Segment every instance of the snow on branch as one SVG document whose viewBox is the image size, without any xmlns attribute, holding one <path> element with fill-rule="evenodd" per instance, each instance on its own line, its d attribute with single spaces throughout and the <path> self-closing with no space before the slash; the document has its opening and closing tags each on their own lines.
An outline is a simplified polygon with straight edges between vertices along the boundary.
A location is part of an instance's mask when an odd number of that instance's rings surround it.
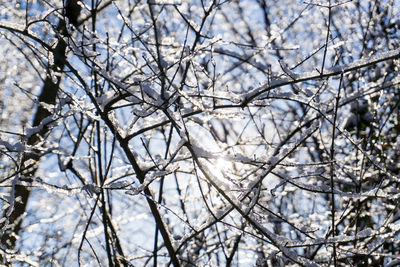
<svg viewBox="0 0 400 267">
<path fill-rule="evenodd" d="M 276 88 L 288 85 L 311 80 L 321 79 L 346 73 L 369 66 L 385 61 L 392 60 L 400 57 L 400 48 L 385 52 L 372 56 L 363 58 L 350 63 L 345 65 L 339 65 L 331 68 L 325 69 L 322 76 L 320 72 L 316 71 L 299 74 L 296 74 L 295 77 L 286 77 L 273 80 L 266 83 L 250 91 L 240 95 L 242 100 L 240 105 L 245 106 L 256 98 L 264 93 Z"/>
</svg>

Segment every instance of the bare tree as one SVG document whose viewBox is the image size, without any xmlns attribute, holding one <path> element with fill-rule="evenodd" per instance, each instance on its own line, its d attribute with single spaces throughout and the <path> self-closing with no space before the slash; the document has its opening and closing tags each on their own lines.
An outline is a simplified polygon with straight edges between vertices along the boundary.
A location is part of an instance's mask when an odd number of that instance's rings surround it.
<svg viewBox="0 0 400 267">
<path fill-rule="evenodd" d="M 150 0 L 144 1 L 111 0 L 21 1 L 0 2 L 6 9 L 0 17 L 0 27 L 3 62 L 1 67 L 0 197 L 4 208 L 0 224 L 1 242 L 0 259 L 4 265 L 108 266 L 157 265 L 190 266 L 248 266 L 369 266 L 394 265 L 398 262 L 399 196 L 399 56 L 400 3 L 396 1 L 267 1 L 263 0 L 203 1 Z"/>
</svg>

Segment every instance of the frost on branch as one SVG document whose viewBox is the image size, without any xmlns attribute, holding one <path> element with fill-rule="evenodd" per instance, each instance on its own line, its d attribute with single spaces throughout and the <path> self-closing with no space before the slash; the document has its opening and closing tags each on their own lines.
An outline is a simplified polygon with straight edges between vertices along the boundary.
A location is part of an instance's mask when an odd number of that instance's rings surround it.
<svg viewBox="0 0 400 267">
<path fill-rule="evenodd" d="M 0 200 L 2 204 L 0 265 L 35 265 L 184 266 L 382 266 L 395 264 L 398 251 L 400 182 L 399 55 L 399 7 L 388 0 L 376 1 L 372 5 L 367 1 L 255 1 L 90 1 L 17 1 L 4 1 L 0 23 L 0 39 L 2 62 L 0 66 Z M 42 101 L 48 94 L 40 95 L 45 84 L 54 84 L 51 101 Z M 64 10 L 75 3 L 82 7 L 78 17 Z M 45 116 L 35 119 L 38 110 L 44 111 Z M 74 24 L 63 26 L 64 20 Z"/>
</svg>

